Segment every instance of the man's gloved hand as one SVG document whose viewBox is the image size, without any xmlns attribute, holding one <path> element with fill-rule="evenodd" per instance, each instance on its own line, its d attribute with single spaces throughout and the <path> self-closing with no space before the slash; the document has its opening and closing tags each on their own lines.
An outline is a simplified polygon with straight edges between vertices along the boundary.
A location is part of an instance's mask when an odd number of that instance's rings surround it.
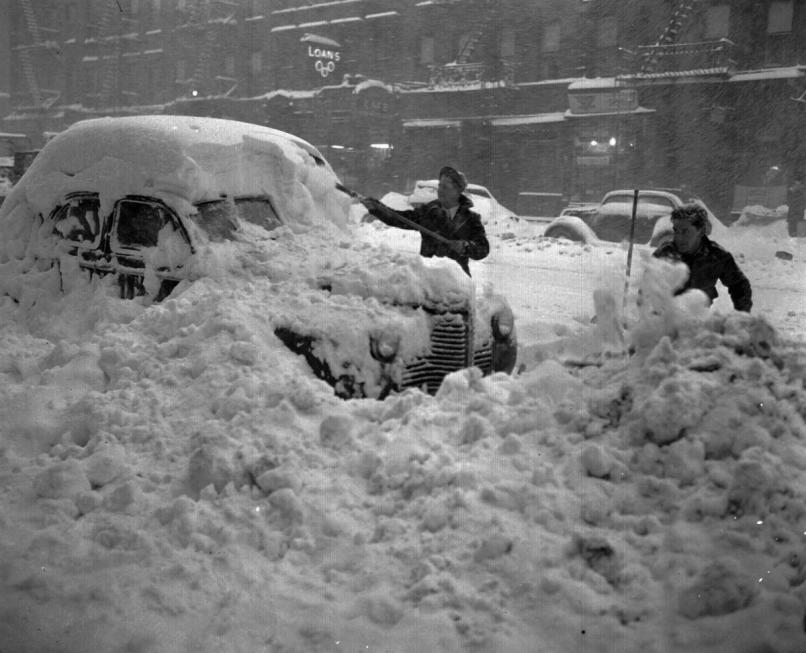
<svg viewBox="0 0 806 653">
<path fill-rule="evenodd" d="M 446 245 L 449 250 L 456 255 L 462 257 L 467 254 L 467 250 L 469 245 L 467 241 L 463 240 L 451 240 Z"/>
</svg>

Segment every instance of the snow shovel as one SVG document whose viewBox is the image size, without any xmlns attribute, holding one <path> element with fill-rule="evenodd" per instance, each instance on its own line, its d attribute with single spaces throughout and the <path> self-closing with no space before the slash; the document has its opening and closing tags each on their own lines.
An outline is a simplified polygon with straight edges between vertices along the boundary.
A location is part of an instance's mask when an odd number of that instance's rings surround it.
<svg viewBox="0 0 806 653">
<path fill-rule="evenodd" d="M 401 215 L 395 211 L 387 207 L 386 210 L 398 220 L 422 233 L 446 244 L 451 244 L 451 240 Z M 336 188 L 360 202 L 365 197 L 340 183 L 336 183 Z"/>
</svg>

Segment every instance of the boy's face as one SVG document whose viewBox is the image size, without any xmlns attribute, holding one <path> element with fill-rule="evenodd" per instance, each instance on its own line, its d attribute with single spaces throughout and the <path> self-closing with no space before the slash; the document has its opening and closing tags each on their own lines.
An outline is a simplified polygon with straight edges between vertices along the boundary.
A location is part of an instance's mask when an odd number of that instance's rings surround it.
<svg viewBox="0 0 806 653">
<path fill-rule="evenodd" d="M 699 248 L 704 232 L 704 227 L 697 227 L 691 224 L 691 221 L 686 219 L 673 220 L 673 227 L 674 241 L 677 248 L 681 253 L 686 254 L 693 253 Z"/>
<path fill-rule="evenodd" d="M 446 176 L 442 176 L 439 180 L 437 192 L 438 198 L 442 205 L 448 207 L 452 207 L 458 204 L 460 192 L 452 180 Z"/>
</svg>

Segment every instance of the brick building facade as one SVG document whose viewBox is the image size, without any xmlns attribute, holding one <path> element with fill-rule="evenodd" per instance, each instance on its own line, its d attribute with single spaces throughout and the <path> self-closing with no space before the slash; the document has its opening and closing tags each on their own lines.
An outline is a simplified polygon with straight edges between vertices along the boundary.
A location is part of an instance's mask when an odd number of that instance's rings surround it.
<svg viewBox="0 0 806 653">
<path fill-rule="evenodd" d="M 0 114 L 5 132 L 27 133 L 35 143 L 82 117 L 149 112 L 175 112 L 233 117 L 293 131 L 320 146 L 346 181 L 372 193 L 405 189 L 413 179 L 432 176 L 442 163 L 452 162 L 512 206 L 519 191 L 561 192 L 568 198 L 592 199 L 613 186 L 688 186 L 720 211 L 729 211 L 737 185 L 759 185 L 772 165 L 791 173 L 806 166 L 806 153 L 799 136 L 804 126 L 806 79 L 806 3 L 789 0 L 295 0 L 1 0 Z"/>
</svg>

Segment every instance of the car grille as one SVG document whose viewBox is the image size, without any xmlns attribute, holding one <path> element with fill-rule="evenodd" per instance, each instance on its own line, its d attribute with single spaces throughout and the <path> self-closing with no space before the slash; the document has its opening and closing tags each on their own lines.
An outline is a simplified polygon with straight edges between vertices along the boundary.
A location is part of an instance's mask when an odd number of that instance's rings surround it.
<svg viewBox="0 0 806 653">
<path fill-rule="evenodd" d="M 481 369 L 485 375 L 492 373 L 492 343 L 488 340 L 481 345 L 481 347 L 474 352 L 473 365 Z"/>
<path fill-rule="evenodd" d="M 429 352 L 425 356 L 416 358 L 408 363 L 403 373 L 401 387 L 418 387 L 431 394 L 435 393 L 445 376 L 450 373 L 467 367 L 470 363 L 468 353 L 472 335 L 467 313 L 442 313 L 430 315 L 431 331 Z"/>
</svg>

